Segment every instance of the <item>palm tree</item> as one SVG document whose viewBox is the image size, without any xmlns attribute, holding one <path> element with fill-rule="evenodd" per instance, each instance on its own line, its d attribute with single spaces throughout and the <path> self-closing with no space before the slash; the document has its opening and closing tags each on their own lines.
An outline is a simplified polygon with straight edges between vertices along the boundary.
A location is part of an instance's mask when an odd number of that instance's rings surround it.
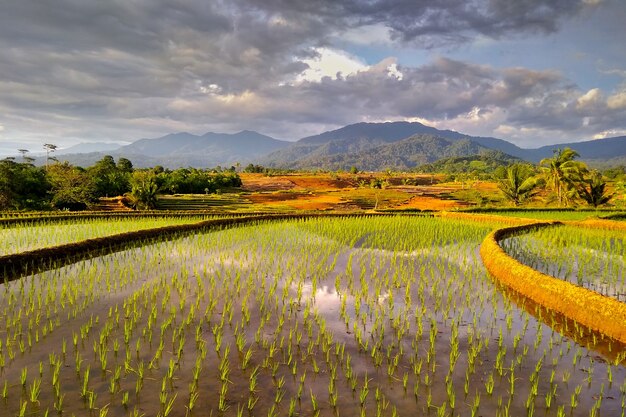
<svg viewBox="0 0 626 417">
<path fill-rule="evenodd" d="M 589 176 L 584 178 L 581 182 L 577 184 L 577 194 L 590 205 L 594 207 L 605 204 L 613 198 L 613 194 L 606 194 L 606 183 L 601 174 L 594 169 Z"/>
<path fill-rule="evenodd" d="M 533 196 L 537 193 L 537 187 L 544 181 L 540 178 L 535 177 L 532 167 L 528 165 L 518 163 L 508 167 L 503 178 L 499 179 L 498 184 L 499 189 L 504 195 L 508 199 L 516 206 L 520 205 L 524 201 Z"/>
<path fill-rule="evenodd" d="M 132 191 L 125 196 L 130 200 L 130 205 L 138 209 L 152 209 L 156 208 L 157 202 L 157 196 L 159 189 L 156 179 L 156 174 L 149 171 L 134 171 L 130 180 Z"/>
<path fill-rule="evenodd" d="M 46 171 L 48 168 L 49 160 L 51 159 L 50 154 L 50 153 L 54 152 L 58 148 L 57 145 L 47 143 L 43 145 L 43 146 L 46 152 Z"/>
<path fill-rule="evenodd" d="M 567 147 L 564 149 L 555 149 L 553 158 L 545 158 L 540 161 L 540 166 L 543 172 L 543 176 L 547 185 L 556 195 L 559 205 L 564 206 L 576 194 L 575 189 L 575 184 L 582 180 L 582 175 L 587 171 L 585 164 L 574 160 L 580 155 L 575 151 Z"/>
</svg>

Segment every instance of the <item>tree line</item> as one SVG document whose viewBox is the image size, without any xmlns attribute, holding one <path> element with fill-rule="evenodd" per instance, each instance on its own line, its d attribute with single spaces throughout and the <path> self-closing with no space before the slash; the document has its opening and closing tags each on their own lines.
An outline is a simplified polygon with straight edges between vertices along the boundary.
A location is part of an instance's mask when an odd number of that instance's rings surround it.
<svg viewBox="0 0 626 417">
<path fill-rule="evenodd" d="M 86 209 L 103 197 L 125 196 L 129 205 L 139 209 L 154 208 L 158 194 L 206 194 L 219 192 L 226 188 L 241 186 L 241 180 L 233 167 L 225 170 L 220 168 L 210 169 L 182 168 L 174 170 L 165 169 L 159 166 L 147 169 L 135 169 L 130 160 L 120 157 L 116 162 L 112 156 L 107 155 L 90 167 L 84 168 L 64 162 L 55 161 L 42 167 L 35 166 L 32 159 L 23 154 L 22 161 L 17 161 L 13 158 L 0 159 L 0 210 L 43 210 L 53 208 L 75 210 Z"/>
<path fill-rule="evenodd" d="M 599 170 L 590 170 L 585 163 L 575 160 L 580 156 L 577 152 L 569 148 L 555 150 L 552 157 L 541 160 L 538 166 L 522 163 L 517 163 L 504 167 L 499 168 L 495 173 L 499 188 L 506 199 L 518 206 L 541 192 L 546 192 L 547 203 L 553 203 L 562 207 L 570 206 L 580 201 L 596 208 L 607 203 L 616 195 L 609 191 L 605 177 Z M 617 191 L 622 193 L 626 192 L 626 182 L 616 182 Z M 622 168 L 621 176 L 625 176 Z M 617 171 L 615 177 L 621 174 Z"/>
</svg>

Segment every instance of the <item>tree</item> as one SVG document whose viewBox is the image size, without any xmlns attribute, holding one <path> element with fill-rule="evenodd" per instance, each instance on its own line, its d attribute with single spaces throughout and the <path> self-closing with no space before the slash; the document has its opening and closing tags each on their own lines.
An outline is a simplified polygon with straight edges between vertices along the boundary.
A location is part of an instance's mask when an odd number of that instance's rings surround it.
<svg viewBox="0 0 626 417">
<path fill-rule="evenodd" d="M 43 169 L 30 163 L 21 163 L 15 162 L 11 157 L 0 161 L 0 209 L 40 209 L 49 207 L 49 196 L 48 192 L 50 187 Z"/>
<path fill-rule="evenodd" d="M 30 152 L 29 151 L 28 149 L 18 149 L 18 151 L 22 156 L 22 161 L 25 163 L 32 163 L 34 160 L 35 159 L 26 155 Z"/>
<path fill-rule="evenodd" d="M 99 197 L 123 195 L 130 190 L 130 177 L 132 170 L 132 163 L 127 159 L 121 157 L 117 164 L 112 156 L 107 155 L 95 163 L 88 171 L 96 188 L 96 195 Z"/>
<path fill-rule="evenodd" d="M 572 198 L 576 196 L 575 184 L 582 179 L 582 175 L 586 172 L 586 168 L 585 164 L 574 160 L 580 155 L 575 151 L 567 147 L 564 149 L 555 149 L 553 158 L 546 158 L 540 161 L 540 164 L 546 184 L 555 194 L 558 202 L 561 206 L 566 205 Z"/>
<path fill-rule="evenodd" d="M 534 169 L 529 165 L 517 163 L 510 166 L 506 169 L 503 176 L 498 179 L 498 187 L 505 197 L 512 202 L 516 207 L 524 201 L 537 194 L 537 188 L 542 183 L 541 179 L 534 176 Z"/>
<path fill-rule="evenodd" d="M 137 209 L 156 209 L 158 189 L 156 174 L 152 171 L 134 171 L 130 180 L 131 186 L 131 193 L 126 195 L 130 201 L 131 206 Z"/>
<path fill-rule="evenodd" d="M 48 167 L 47 173 L 51 186 L 52 203 L 54 207 L 61 209 L 78 210 L 83 210 L 96 200 L 96 192 L 95 187 L 90 177 L 84 169 L 70 165 L 67 161 L 63 163 L 55 164 Z"/>
<path fill-rule="evenodd" d="M 46 143 L 48 144 L 44 144 L 43 146 L 46 152 L 46 170 L 48 167 L 48 163 L 50 159 L 50 153 L 55 152 L 58 147 L 56 146 L 58 145 Z"/>
<path fill-rule="evenodd" d="M 267 169 L 263 166 L 261 165 L 257 165 L 250 163 L 244 168 L 243 172 L 248 173 L 262 173 L 266 172 Z"/>
<path fill-rule="evenodd" d="M 133 172 L 133 166 L 132 162 L 128 159 L 123 157 L 120 157 L 117 162 L 117 167 L 118 171 L 129 174 Z"/>
<path fill-rule="evenodd" d="M 601 173 L 595 170 L 590 173 L 590 175 L 583 178 L 576 186 L 578 196 L 588 203 L 590 205 L 594 207 L 608 203 L 612 198 L 614 194 L 607 194 L 606 185 Z"/>
</svg>

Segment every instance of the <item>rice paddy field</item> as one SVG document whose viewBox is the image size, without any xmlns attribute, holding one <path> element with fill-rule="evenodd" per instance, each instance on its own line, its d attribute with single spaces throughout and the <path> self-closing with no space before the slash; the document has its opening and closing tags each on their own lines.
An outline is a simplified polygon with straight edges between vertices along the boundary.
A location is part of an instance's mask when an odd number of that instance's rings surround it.
<svg viewBox="0 0 626 417">
<path fill-rule="evenodd" d="M 626 303 L 626 237 L 623 230 L 619 231 L 611 231 L 569 226 L 554 227 L 539 229 L 531 233 L 521 235 L 506 239 L 502 243 L 503 248 L 511 255 L 525 264 L 544 273 L 557 277 L 617 299 Z"/>
<path fill-rule="evenodd" d="M 77 217 L 71 220 L 58 221 L 53 218 L 44 219 L 31 225 L 10 224 L 5 226 L 0 226 L 0 255 L 10 254 L 89 239 L 127 232 L 181 224 L 188 224 L 218 217 L 205 215 L 197 216 L 162 216 L 134 218 L 130 217 L 104 218 L 98 219 Z"/>
<path fill-rule="evenodd" d="M 607 216 L 616 216 L 615 220 L 618 220 L 620 215 L 626 215 L 618 211 L 600 210 L 557 210 L 553 209 L 549 210 L 523 209 L 513 209 L 511 210 L 470 210 L 467 212 L 484 213 L 486 215 L 490 215 L 525 218 L 539 220 L 575 221 L 590 219 L 601 218 Z"/>
<path fill-rule="evenodd" d="M 153 243 L 86 260 L 4 283 L 0 288 L 0 415 L 15 416 L 318 416 L 621 416 L 626 411 L 625 347 L 501 288 L 487 273 L 477 252 L 488 232 L 502 225 L 498 221 L 408 216 L 365 216 L 262 222 Z M 569 240 L 623 260 L 623 239 L 588 230 L 560 228 L 564 248 L 570 248 Z M 624 270 L 599 266 L 601 276 L 619 271 L 619 279 L 610 282 L 618 293 Z M 542 253 L 541 263 L 552 267 L 560 255 Z M 509 247 L 521 253 L 523 247 L 539 245 L 516 242 Z M 528 239 L 550 245 L 548 238 L 532 234 Z M 52 233 L 37 231 L 41 226 L 28 226 L 33 237 Z M 65 227 L 66 239 L 84 238 Z M 572 249 L 581 260 L 585 254 Z"/>
</svg>

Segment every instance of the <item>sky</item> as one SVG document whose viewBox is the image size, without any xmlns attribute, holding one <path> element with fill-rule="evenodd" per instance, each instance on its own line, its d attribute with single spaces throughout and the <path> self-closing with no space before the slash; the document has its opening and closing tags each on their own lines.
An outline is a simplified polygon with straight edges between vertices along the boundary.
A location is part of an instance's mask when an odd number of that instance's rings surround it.
<svg viewBox="0 0 626 417">
<path fill-rule="evenodd" d="M 24 148 L 40 152 L 44 143 L 56 144 L 61 148 L 84 142 L 127 142 L 183 131 L 196 133 L 253 130 L 284 140 L 292 140 L 357 122 L 412 121 L 474 135 L 499 137 L 525 147 L 626 135 L 626 0 L 86 0 L 1 0 L 0 13 L 0 149 Z"/>
</svg>

